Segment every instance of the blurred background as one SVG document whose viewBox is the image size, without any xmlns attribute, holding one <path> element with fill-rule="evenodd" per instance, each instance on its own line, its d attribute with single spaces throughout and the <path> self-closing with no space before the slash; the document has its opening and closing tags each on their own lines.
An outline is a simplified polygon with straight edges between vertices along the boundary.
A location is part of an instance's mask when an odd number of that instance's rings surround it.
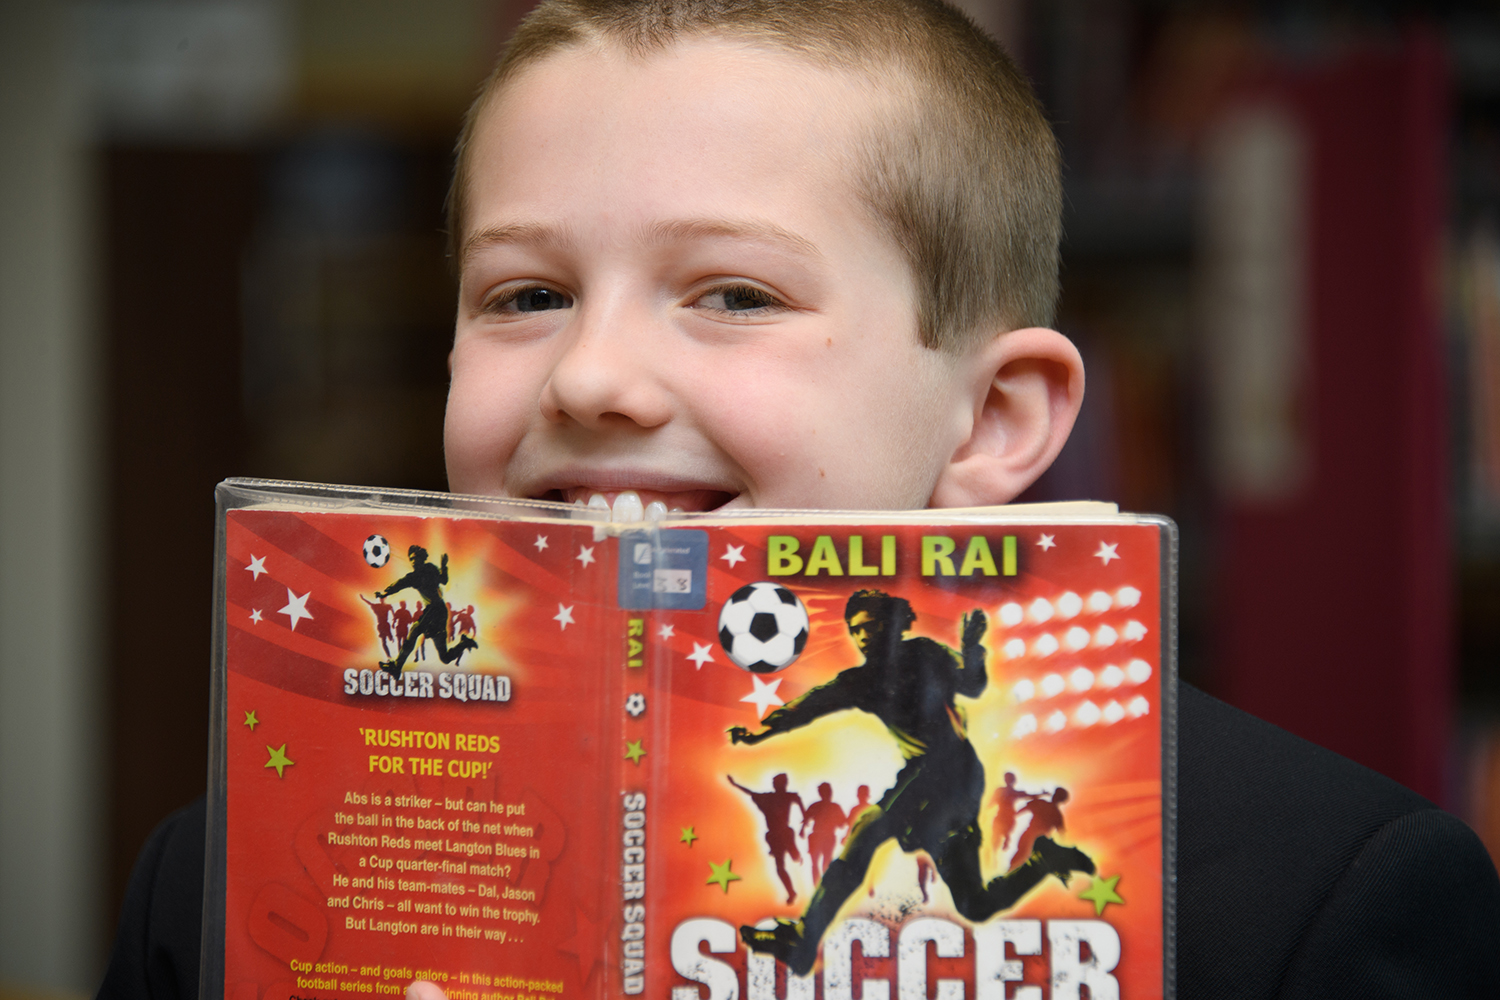
<svg viewBox="0 0 1500 1000">
<path fill-rule="evenodd" d="M 444 488 L 440 433 L 455 290 L 443 255 L 442 207 L 460 115 L 528 0 L 101 0 L 73 4 L 0 0 L 0 817 L 0 997 L 84 995 L 97 985 L 132 862 L 153 826 L 205 787 L 214 482 L 231 474 L 432 489 Z M 1061 326 L 1082 348 L 1090 391 L 1073 441 L 1031 499 L 1097 498 L 1172 516 L 1182 528 L 1182 675 L 1210 692 L 1398 779 L 1468 820 L 1500 855 L 1500 11 L 1481 4 L 1190 3 L 1161 0 L 969 0 L 962 5 L 1006 46 L 1033 80 L 1063 143 L 1067 198 Z"/>
</svg>

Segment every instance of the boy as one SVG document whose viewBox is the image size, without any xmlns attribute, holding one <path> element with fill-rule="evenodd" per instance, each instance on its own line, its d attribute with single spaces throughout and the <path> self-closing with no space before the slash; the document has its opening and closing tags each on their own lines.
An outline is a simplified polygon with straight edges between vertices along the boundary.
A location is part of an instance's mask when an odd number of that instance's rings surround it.
<svg viewBox="0 0 1500 1000">
<path fill-rule="evenodd" d="M 964 18 L 936 0 L 562 0 L 544 3 L 523 25 L 472 110 L 461 138 L 449 219 L 461 281 L 445 442 L 452 490 L 610 506 L 620 520 L 666 511 L 756 506 L 888 508 L 1004 503 L 1034 481 L 1062 448 L 1083 396 L 1082 362 L 1068 340 L 1047 328 L 1056 294 L 1060 199 L 1056 144 L 1030 92 L 1000 51 Z M 1500 885 L 1473 834 L 1399 787 L 1184 688 L 1180 709 L 1178 996 L 1472 995 L 1494 980 Z M 195 833 L 201 851 L 202 806 L 163 827 L 142 855 L 126 906 L 113 968 L 100 995 L 166 995 L 147 981 L 195 982 L 197 904 L 188 887 Z M 433 984 L 415 983 L 409 997 L 440 996 Z"/>
</svg>

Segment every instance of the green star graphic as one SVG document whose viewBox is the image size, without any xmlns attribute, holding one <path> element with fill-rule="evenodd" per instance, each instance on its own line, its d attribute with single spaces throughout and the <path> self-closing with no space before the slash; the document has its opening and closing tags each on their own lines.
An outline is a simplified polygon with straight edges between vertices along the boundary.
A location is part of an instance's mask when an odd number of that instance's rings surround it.
<svg viewBox="0 0 1500 1000">
<path fill-rule="evenodd" d="M 625 758 L 630 760 L 638 766 L 640 760 L 646 753 L 642 745 L 644 740 L 627 741 L 625 754 Z"/>
<path fill-rule="evenodd" d="M 273 748 L 268 745 L 266 749 L 270 754 L 270 758 L 264 766 L 268 768 L 275 767 L 279 777 L 284 777 L 284 768 L 295 763 L 286 756 L 285 752 L 287 744 L 284 743 L 280 748 Z"/>
<path fill-rule="evenodd" d="M 694 840 L 699 839 L 695 832 L 695 828 L 692 826 L 682 828 L 680 842 L 686 843 L 690 848 Z"/>
<path fill-rule="evenodd" d="M 1078 894 L 1080 898 L 1093 902 L 1096 909 L 1096 916 L 1100 916 L 1108 903 L 1124 904 L 1125 900 L 1114 890 L 1121 877 L 1116 875 L 1107 879 L 1093 879 L 1089 887 Z"/>
<path fill-rule="evenodd" d="M 253 731 L 255 727 L 259 722 L 256 716 L 256 712 L 252 710 L 245 712 L 244 724 Z"/>
<path fill-rule="evenodd" d="M 731 871 L 732 859 L 728 859 L 720 865 L 710 862 L 711 874 L 705 885 L 720 884 L 727 896 L 730 881 L 740 880 L 741 876 L 735 874 Z"/>
</svg>

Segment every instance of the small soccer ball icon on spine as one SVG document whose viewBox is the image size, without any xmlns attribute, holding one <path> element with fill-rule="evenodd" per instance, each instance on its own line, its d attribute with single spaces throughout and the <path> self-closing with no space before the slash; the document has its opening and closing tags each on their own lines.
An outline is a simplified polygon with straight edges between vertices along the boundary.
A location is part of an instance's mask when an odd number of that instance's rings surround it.
<svg viewBox="0 0 1500 1000">
<path fill-rule="evenodd" d="M 383 567 L 389 559 L 391 550 L 389 543 L 385 537 L 379 534 L 372 534 L 365 541 L 363 545 L 363 555 L 365 560 L 371 567 L 378 568 Z"/>
<path fill-rule="evenodd" d="M 733 593 L 723 605 L 719 620 L 719 639 L 723 648 L 735 664 L 751 672 L 763 674 L 782 670 L 795 661 L 805 647 L 809 632 L 809 621 L 806 609 L 794 593 L 785 587 L 771 582 L 756 582 L 742 587 Z"/>
</svg>

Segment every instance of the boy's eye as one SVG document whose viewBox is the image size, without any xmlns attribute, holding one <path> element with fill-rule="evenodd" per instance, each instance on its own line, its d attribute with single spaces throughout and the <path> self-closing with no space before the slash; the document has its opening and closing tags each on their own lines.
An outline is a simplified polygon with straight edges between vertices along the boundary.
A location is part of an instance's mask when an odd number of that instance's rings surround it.
<svg viewBox="0 0 1500 1000">
<path fill-rule="evenodd" d="M 513 312 L 526 313 L 569 308 L 574 304 L 571 297 L 555 289 L 542 286 L 525 286 L 501 292 L 485 304 L 484 312 Z"/>
<path fill-rule="evenodd" d="M 757 287 L 746 285 L 730 285 L 713 288 L 701 295 L 692 303 L 693 307 L 734 314 L 743 314 L 775 310 L 785 305 L 776 297 Z"/>
</svg>

